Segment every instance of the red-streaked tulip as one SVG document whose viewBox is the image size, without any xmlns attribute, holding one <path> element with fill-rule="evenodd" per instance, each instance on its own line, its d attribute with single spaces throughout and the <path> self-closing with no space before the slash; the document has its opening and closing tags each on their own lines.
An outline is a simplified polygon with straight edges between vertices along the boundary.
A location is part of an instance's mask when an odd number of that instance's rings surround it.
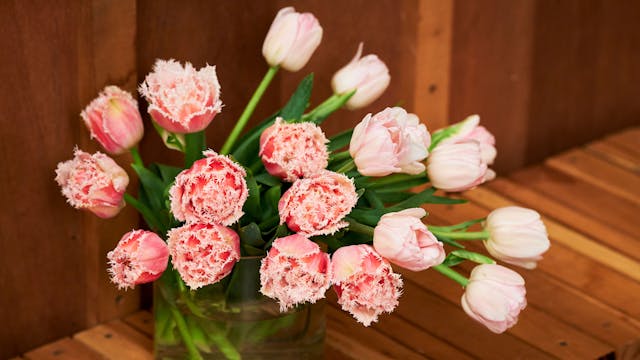
<svg viewBox="0 0 640 360">
<path fill-rule="evenodd" d="M 118 214 L 125 204 L 123 198 L 129 179 L 127 173 L 112 159 L 103 153 L 97 152 L 93 155 L 76 149 L 72 160 L 59 163 L 56 170 L 56 181 L 61 186 L 62 192 L 71 206 L 78 209 L 87 209 L 102 218 L 109 218 Z"/>
<path fill-rule="evenodd" d="M 268 32 L 263 45 L 262 52 L 267 62 L 271 66 L 280 66 L 286 70 L 294 72 L 299 70 L 304 67 L 320 43 L 322 38 L 323 30 L 315 16 L 310 13 L 297 13 L 293 7 L 287 7 L 280 10 L 276 16 Z"/>
<path fill-rule="evenodd" d="M 326 144 L 328 141 L 321 129 L 317 125 L 308 122 L 296 123 L 285 123 L 281 118 L 277 118 L 274 124 L 263 131 L 260 138 L 260 149 L 259 154 L 266 169 L 270 174 L 290 182 L 294 181 L 299 178 L 311 176 L 326 168 L 328 164 L 328 153 Z"/>
<path fill-rule="evenodd" d="M 321 251 L 319 246 L 305 237 L 297 234 L 276 239 L 267 255 L 262 261 L 260 271 L 261 287 L 260 291 L 265 295 L 278 300 L 280 305 L 280 311 L 283 312 L 296 305 L 308 302 L 314 303 L 318 300 L 324 298 L 326 290 L 330 287 L 330 264 L 329 255 Z"/>
<path fill-rule="evenodd" d="M 481 148 L 480 143 L 474 140 L 466 140 L 461 142 L 439 144 L 432 150 L 427 162 L 427 172 L 430 180 L 433 186 L 439 189 L 450 192 L 456 192 L 468 190 L 484 182 L 495 178 L 495 174 L 487 165 L 482 158 Z"/>
<path fill-rule="evenodd" d="M 147 75 L 144 82 L 140 85 L 139 90 L 149 103 L 148 112 L 161 127 L 171 132 L 178 133 L 191 133 L 200 131 L 206 128 L 213 119 L 222 109 L 222 103 L 220 99 L 220 85 L 217 78 L 215 66 L 205 66 L 197 71 L 189 61 L 184 66 L 172 59 L 167 61 L 163 60 L 157 60 L 153 67 L 153 71 Z"/>
<path fill-rule="evenodd" d="M 357 203 L 357 196 L 355 187 L 352 180 L 342 174 L 324 170 L 311 177 L 296 180 L 288 190 L 284 193 L 279 202 L 280 224 L 286 223 L 291 230 L 305 236 L 326 235 L 334 233 L 338 230 L 347 226 L 347 222 L 342 220 Z"/>
<path fill-rule="evenodd" d="M 394 173 L 418 174 L 426 169 L 422 161 L 429 155 L 428 150 L 431 139 L 425 125 L 421 123 L 415 114 L 408 113 L 402 107 L 386 108 L 386 109 L 374 115 L 368 114 L 354 129 L 350 144 L 349 150 L 359 172 L 366 176 L 384 176 Z"/>
<path fill-rule="evenodd" d="M 168 232 L 168 245 L 173 265 L 187 285 L 194 290 L 201 287 L 215 283 L 228 275 L 240 258 L 240 243 L 239 236 L 232 230 L 222 225 L 195 223 L 172 229 Z"/>
<path fill-rule="evenodd" d="M 160 277 L 167 267 L 169 256 L 169 251 L 165 242 L 154 232 L 141 230 L 134 230 L 125 234 L 118 243 L 115 249 L 109 252 L 107 256 L 110 265 L 109 272 L 111 275 L 111 280 L 121 288 L 132 288 L 136 285 L 154 281 Z"/>
<path fill-rule="evenodd" d="M 517 273 L 505 267 L 494 264 L 483 264 L 477 266 L 472 270 L 466 290 L 461 299 L 461 303 L 464 310 L 470 317 L 484 325 L 494 333 L 502 333 L 517 323 L 519 313 L 527 306 L 526 296 L 525 280 Z"/>
<path fill-rule="evenodd" d="M 380 97 L 390 83 L 390 78 L 389 71 L 385 63 L 376 56 L 372 54 L 361 57 L 363 47 L 361 43 L 355 56 L 350 62 L 333 75 L 331 84 L 334 92 L 340 94 L 350 92 L 356 89 L 356 93 L 346 102 L 345 107 L 352 110 L 361 108 L 367 106 Z"/>
<path fill-rule="evenodd" d="M 176 176 L 175 181 L 169 191 L 172 212 L 176 219 L 190 223 L 210 223 L 226 225 L 230 225 L 237 221 L 243 214 L 242 208 L 248 197 L 248 189 L 245 179 L 246 173 L 244 168 L 226 156 L 220 155 L 211 150 L 204 151 L 205 158 L 195 161 L 191 168 L 185 170 Z"/>
<path fill-rule="evenodd" d="M 332 282 L 342 309 L 352 314 L 356 320 L 367 326 L 378 320 L 378 316 L 385 312 L 390 313 L 397 307 L 403 284 L 400 275 L 394 273 L 389 263 L 384 259 L 369 245 L 354 245 L 339 248 L 331 257 L 332 275 Z"/>
<path fill-rule="evenodd" d="M 128 92 L 124 91 L 116 86 L 108 86 L 81 112 L 81 116 L 85 124 L 91 133 L 91 137 L 96 139 L 104 148 L 108 152 L 114 154 L 120 154 L 135 146 L 139 142 L 143 135 L 144 131 L 142 120 L 138 109 L 137 102 Z"/>
<path fill-rule="evenodd" d="M 423 208 L 411 208 L 398 212 L 389 213 L 382 216 L 374 230 L 373 245 L 377 252 L 392 263 L 413 271 L 422 271 L 443 262 L 446 255 L 443 246 L 427 228 L 421 220 L 427 213 Z"/>
<path fill-rule="evenodd" d="M 542 254 L 549 249 L 550 243 L 546 229 L 538 212 L 530 209 L 514 206 L 509 206 L 493 210 L 487 218 L 485 228 L 490 234 L 489 239 L 484 242 L 489 253 L 499 260 L 528 269 L 534 269 L 538 261 L 542 259 Z"/>
</svg>

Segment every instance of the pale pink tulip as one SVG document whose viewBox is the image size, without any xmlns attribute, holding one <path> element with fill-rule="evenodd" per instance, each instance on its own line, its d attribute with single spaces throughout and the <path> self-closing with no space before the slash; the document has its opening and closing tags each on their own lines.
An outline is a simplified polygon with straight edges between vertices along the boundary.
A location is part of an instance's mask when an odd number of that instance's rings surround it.
<svg viewBox="0 0 640 360">
<path fill-rule="evenodd" d="M 351 179 L 341 174 L 325 170 L 307 178 L 296 180 L 288 190 L 284 193 L 279 202 L 280 224 L 286 223 L 291 230 L 305 236 L 326 235 L 331 234 L 342 228 L 346 227 L 348 223 L 342 220 L 357 203 L 357 196 L 355 187 Z"/>
<path fill-rule="evenodd" d="M 489 253 L 499 260 L 528 269 L 534 269 L 538 261 L 542 259 L 542 254 L 549 249 L 550 243 L 545 226 L 537 212 L 530 209 L 514 206 L 510 206 L 493 210 L 487 218 L 485 228 L 491 236 L 484 243 Z"/>
<path fill-rule="evenodd" d="M 196 71 L 192 64 L 187 62 L 184 66 L 172 59 L 167 61 L 163 60 L 157 60 L 151 73 L 147 75 L 144 82 L 140 85 L 139 90 L 149 103 L 148 112 L 161 127 L 171 132 L 178 133 L 191 133 L 200 131 L 206 128 L 213 119 L 222 109 L 222 103 L 220 99 L 220 87 L 216 73 L 215 66 L 207 66 Z"/>
<path fill-rule="evenodd" d="M 172 258 L 173 267 L 178 271 L 181 277 L 192 290 L 215 283 L 228 275 L 240 258 L 240 243 L 239 236 L 232 230 L 222 225 L 193 223 L 172 229 L 167 233 L 169 251 Z"/>
<path fill-rule="evenodd" d="M 378 316 L 384 312 L 390 313 L 397 307 L 403 284 L 400 275 L 394 273 L 389 263 L 384 259 L 369 245 L 354 245 L 339 248 L 331 257 L 332 277 L 332 282 L 338 298 L 338 304 L 346 311 L 352 314 L 356 320 L 367 326 L 378 320 Z"/>
<path fill-rule="evenodd" d="M 268 32 L 263 45 L 262 52 L 267 62 L 271 66 L 280 66 L 286 70 L 294 72 L 299 70 L 304 67 L 320 43 L 322 38 L 323 30 L 315 16 L 310 13 L 297 13 L 293 7 L 287 7 L 280 10 L 276 16 Z"/>
<path fill-rule="evenodd" d="M 471 115 L 460 123 L 452 126 L 458 126 L 458 130 L 452 135 L 441 142 L 442 144 L 446 143 L 459 142 L 467 140 L 474 140 L 480 143 L 482 161 L 489 165 L 493 164 L 497 154 L 497 151 L 495 147 L 495 137 L 485 128 L 479 125 L 480 121 L 480 117 L 477 115 Z"/>
<path fill-rule="evenodd" d="M 427 228 L 421 220 L 427 214 L 423 208 L 411 208 L 399 212 L 389 213 L 382 216 L 374 230 L 373 245 L 377 252 L 392 263 L 413 271 L 421 271 L 442 263 L 446 256 L 443 245 Z"/>
<path fill-rule="evenodd" d="M 141 230 L 134 230 L 125 234 L 118 243 L 115 249 L 109 252 L 107 256 L 110 265 L 109 272 L 111 275 L 111 281 L 118 285 L 119 288 L 132 288 L 136 285 L 154 281 L 160 277 L 167 267 L 169 256 L 169 251 L 165 242 L 154 232 Z"/>
<path fill-rule="evenodd" d="M 248 196 L 248 188 L 245 180 L 246 172 L 241 166 L 226 156 L 220 155 L 211 150 L 204 151 L 205 158 L 195 161 L 191 168 L 185 170 L 176 176 L 175 181 L 169 191 L 172 212 L 176 219 L 190 223 L 212 223 L 226 225 L 230 225 L 237 221 L 243 214 L 242 208 Z"/>
<path fill-rule="evenodd" d="M 352 110 L 361 108 L 370 104 L 378 98 L 386 89 L 390 82 L 390 78 L 389 71 L 385 63 L 376 56 L 372 54 L 361 57 L 363 45 L 361 43 L 355 56 L 350 63 L 342 68 L 333 76 L 331 85 L 335 94 L 340 94 L 350 92 L 356 89 L 356 93 L 346 102 L 345 107 Z"/>
<path fill-rule="evenodd" d="M 425 125 L 421 123 L 415 114 L 408 113 L 402 107 L 386 108 L 386 109 L 374 115 L 368 114 L 354 129 L 349 149 L 351 155 L 360 173 L 366 176 L 384 176 L 394 173 L 418 174 L 426 169 L 422 161 L 429 155 L 428 150 L 431 139 Z"/>
<path fill-rule="evenodd" d="M 330 287 L 330 264 L 329 255 L 321 251 L 319 246 L 305 237 L 297 234 L 276 239 L 267 255 L 262 261 L 260 271 L 261 287 L 260 291 L 265 295 L 278 300 L 280 305 L 280 311 L 284 312 L 298 304 L 309 302 L 314 303 L 318 300 L 324 298 L 326 290 Z"/>
<path fill-rule="evenodd" d="M 74 155 L 74 159 L 59 163 L 56 170 L 56 181 L 61 186 L 62 192 L 71 206 L 78 209 L 87 209 L 102 218 L 109 218 L 118 214 L 125 204 L 123 198 L 129 179 L 127 173 L 112 159 L 103 153 L 97 152 L 92 155 L 76 148 Z"/>
<path fill-rule="evenodd" d="M 505 267 L 494 264 L 483 264 L 477 266 L 472 270 L 469 281 L 461 300 L 462 307 L 468 315 L 485 326 L 494 333 L 502 333 L 517 323 L 519 313 L 527 306 L 526 296 L 525 280 L 517 273 Z"/>
<path fill-rule="evenodd" d="M 428 159 L 427 166 L 427 172 L 432 185 L 439 189 L 450 192 L 457 192 L 470 189 L 484 182 L 495 178 L 495 174 L 482 159 L 480 143 L 474 140 L 466 140 L 461 142 L 439 144 L 432 151 Z"/>
<path fill-rule="evenodd" d="M 96 139 L 104 148 L 108 152 L 114 154 L 120 154 L 135 146 L 139 142 L 143 135 L 144 130 L 142 120 L 138 108 L 136 100 L 134 100 L 130 93 L 122 90 L 116 86 L 108 86 L 81 112 L 81 116 L 85 124 L 91 133 L 91 137 Z"/>
<path fill-rule="evenodd" d="M 308 177 L 317 173 L 327 167 L 328 163 L 327 139 L 321 129 L 317 125 L 308 122 L 296 123 L 286 123 L 279 116 L 273 125 L 264 130 L 260 138 L 260 147 L 259 154 L 266 169 L 270 174 L 290 182 L 302 177 Z"/>
</svg>

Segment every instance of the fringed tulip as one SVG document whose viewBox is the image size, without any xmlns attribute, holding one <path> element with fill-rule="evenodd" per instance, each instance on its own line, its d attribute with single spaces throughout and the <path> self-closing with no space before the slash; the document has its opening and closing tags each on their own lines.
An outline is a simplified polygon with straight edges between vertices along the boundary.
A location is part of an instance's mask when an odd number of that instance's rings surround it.
<svg viewBox="0 0 640 360">
<path fill-rule="evenodd" d="M 367 326 L 377 321 L 379 315 L 385 312 L 390 313 L 397 307 L 403 284 L 400 275 L 394 273 L 389 263 L 384 259 L 369 245 L 354 245 L 339 248 L 331 257 L 332 275 L 332 282 L 338 298 L 338 304 L 346 311 L 352 314 L 356 320 Z"/>
<path fill-rule="evenodd" d="M 514 206 L 510 206 L 493 210 L 487 218 L 485 228 L 491 236 L 484 243 L 489 253 L 499 260 L 528 269 L 534 269 L 538 261 L 542 259 L 542 254 L 549 249 L 550 243 L 545 226 L 537 212 L 530 209 Z"/>
<path fill-rule="evenodd" d="M 361 175 L 378 177 L 396 173 L 418 174 L 426 169 L 422 161 L 429 155 L 428 150 L 431 139 L 425 125 L 421 123 L 415 114 L 408 113 L 403 108 L 395 107 L 386 109 L 374 115 L 368 114 L 354 129 L 350 144 L 349 151 Z"/>
<path fill-rule="evenodd" d="M 460 123 L 452 126 L 457 126 L 457 131 L 449 137 L 441 141 L 442 144 L 446 143 L 459 142 L 470 140 L 474 140 L 480 143 L 482 161 L 489 165 L 493 164 L 497 154 L 497 151 L 495 147 L 495 137 L 484 127 L 479 125 L 480 121 L 480 117 L 477 115 L 471 115 Z"/>
<path fill-rule="evenodd" d="M 74 159 L 59 163 L 56 170 L 56 181 L 61 186 L 62 194 L 66 197 L 69 204 L 78 209 L 87 209 L 102 218 L 109 218 L 118 214 L 125 204 L 123 198 L 129 179 L 127 173 L 112 159 L 106 155 L 98 152 L 92 155 L 76 148 L 74 155 Z"/>
<path fill-rule="evenodd" d="M 96 139 L 104 148 L 108 152 L 114 154 L 120 154 L 135 146 L 141 140 L 144 130 L 142 120 L 138 108 L 137 102 L 133 98 L 130 93 L 122 90 L 116 86 L 106 86 L 97 99 L 95 99 L 81 112 L 81 116 L 85 124 L 91 133 L 91 137 Z"/>
<path fill-rule="evenodd" d="M 319 246 L 305 237 L 298 234 L 276 239 L 267 255 L 262 261 L 260 271 L 261 287 L 260 291 L 265 295 L 278 300 L 281 313 L 298 304 L 309 302 L 314 303 L 318 300 L 324 298 L 326 290 L 330 287 L 330 264 L 329 255 L 321 251 Z"/>
<path fill-rule="evenodd" d="M 494 178 L 495 174 L 487 165 L 483 160 L 480 143 L 474 140 L 466 140 L 461 142 L 439 144 L 432 151 L 428 159 L 427 166 L 427 170 L 428 176 L 433 186 L 444 191 L 453 192 L 465 191 Z"/>
<path fill-rule="evenodd" d="M 228 275 L 240 258 L 240 243 L 239 236 L 232 230 L 220 225 L 194 223 L 185 225 L 181 227 L 172 229 L 168 233 L 168 245 L 173 265 L 187 285 L 193 290 L 215 283 Z"/>
<path fill-rule="evenodd" d="M 276 16 L 268 32 L 263 45 L 262 52 L 267 62 L 271 66 L 280 66 L 286 70 L 294 72 L 300 70 L 308 61 L 320 43 L 322 38 L 323 30 L 315 16 L 310 13 L 297 13 L 293 7 L 287 7 L 280 10 Z"/>
<path fill-rule="evenodd" d="M 172 59 L 167 61 L 163 60 L 157 60 L 151 73 L 147 75 L 144 82 L 140 85 L 139 90 L 149 103 L 148 112 L 161 127 L 171 132 L 178 133 L 191 133 L 200 131 L 206 128 L 213 119 L 222 109 L 222 103 L 220 99 L 220 87 L 216 73 L 215 66 L 207 66 L 196 71 L 192 64 L 187 62 L 184 66 Z"/>
<path fill-rule="evenodd" d="M 175 181 L 169 191 L 172 212 L 176 219 L 190 223 L 210 223 L 226 225 L 230 225 L 237 221 L 243 214 L 242 208 L 248 196 L 248 188 L 245 180 L 246 172 L 241 166 L 227 157 L 209 150 L 204 152 L 205 158 L 195 161 L 191 168 L 185 170 L 176 176 Z"/>
<path fill-rule="evenodd" d="M 342 220 L 357 203 L 357 196 L 355 187 L 352 180 L 341 174 L 325 170 L 309 178 L 296 180 L 281 198 L 278 205 L 281 224 L 286 223 L 291 230 L 305 236 L 326 235 L 331 234 L 342 228 L 346 227 L 348 223 Z"/>
<path fill-rule="evenodd" d="M 154 281 L 160 277 L 167 267 L 169 256 L 169 251 L 165 242 L 156 234 L 150 231 L 138 230 L 134 230 L 125 234 L 121 239 L 114 250 L 110 251 L 107 255 L 110 266 L 109 271 L 111 275 L 111 279 L 120 289 L 132 288 L 136 285 Z"/>
<path fill-rule="evenodd" d="M 464 310 L 470 317 L 479 322 L 495 333 L 502 333 L 517 323 L 519 313 L 527 306 L 526 296 L 525 280 L 517 273 L 503 266 L 492 264 L 482 264 L 473 269 L 464 294 L 461 299 L 461 303 Z"/>
<path fill-rule="evenodd" d="M 421 220 L 427 213 L 423 208 L 411 208 L 398 212 L 389 213 L 382 216 L 374 230 L 373 245 L 377 252 L 392 263 L 413 271 L 422 271 L 443 262 L 446 255 L 443 246 L 427 228 Z"/>
<path fill-rule="evenodd" d="M 290 182 L 302 177 L 308 177 L 317 173 L 327 167 L 328 163 L 327 139 L 321 129 L 317 125 L 308 122 L 296 123 L 286 123 L 281 118 L 277 118 L 274 124 L 263 131 L 260 138 L 260 147 L 259 154 L 266 169 L 270 174 Z"/>
<path fill-rule="evenodd" d="M 350 63 L 342 68 L 333 76 L 331 84 L 334 92 L 337 94 L 347 93 L 356 89 L 356 93 L 346 102 L 345 107 L 352 110 L 361 108 L 370 104 L 378 98 L 386 89 L 390 82 L 390 78 L 389 71 L 385 63 L 376 56 L 372 54 L 361 57 L 363 47 L 361 43 L 355 56 Z"/>
</svg>

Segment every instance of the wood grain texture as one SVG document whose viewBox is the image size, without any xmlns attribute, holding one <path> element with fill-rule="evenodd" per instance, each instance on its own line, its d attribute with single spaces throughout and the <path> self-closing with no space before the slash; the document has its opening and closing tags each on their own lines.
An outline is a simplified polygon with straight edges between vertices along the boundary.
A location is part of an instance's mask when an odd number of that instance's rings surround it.
<svg viewBox="0 0 640 360">
<path fill-rule="evenodd" d="M 84 344 L 92 350 L 109 359 L 133 359 L 140 360 L 153 358 L 151 351 L 152 345 L 152 339 L 137 331 L 117 319 L 106 324 L 97 326 L 74 335 L 74 339 Z"/>
<path fill-rule="evenodd" d="M 94 351 L 81 342 L 68 338 L 64 338 L 48 344 L 28 352 L 24 356 L 25 359 L 32 360 L 71 360 L 75 359 L 98 360 L 106 359 L 104 356 Z"/>
</svg>

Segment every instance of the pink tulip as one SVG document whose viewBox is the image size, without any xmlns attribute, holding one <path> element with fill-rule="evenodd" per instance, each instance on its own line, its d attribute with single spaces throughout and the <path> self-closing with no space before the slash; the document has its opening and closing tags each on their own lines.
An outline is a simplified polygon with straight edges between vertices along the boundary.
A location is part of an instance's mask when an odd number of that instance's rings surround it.
<svg viewBox="0 0 640 360">
<path fill-rule="evenodd" d="M 168 245 L 173 265 L 184 281 L 192 290 L 215 283 L 228 275 L 240 258 L 240 243 L 239 236 L 232 230 L 220 225 L 194 223 L 171 229 L 168 233 Z"/>
<path fill-rule="evenodd" d="M 484 243 L 489 253 L 499 260 L 528 269 L 534 269 L 538 261 L 542 259 L 542 254 L 549 249 L 550 243 L 545 226 L 537 212 L 530 209 L 514 206 L 510 206 L 497 209 L 491 212 L 487 218 L 485 228 L 491 236 Z"/>
<path fill-rule="evenodd" d="M 342 309 L 351 313 L 358 321 L 367 326 L 378 320 L 378 316 L 384 312 L 390 313 L 397 307 L 403 284 L 399 274 L 394 273 L 389 263 L 384 259 L 369 245 L 354 245 L 339 248 L 333 255 L 331 260 L 332 272 L 332 282 L 338 298 L 338 303 Z"/>
<path fill-rule="evenodd" d="M 222 103 L 220 99 L 220 87 L 214 66 L 207 66 L 196 71 L 192 64 L 187 62 L 184 67 L 172 59 L 167 61 L 163 60 L 157 60 L 151 73 L 147 75 L 144 82 L 140 85 L 139 90 L 149 103 L 148 112 L 152 117 L 162 128 L 175 133 L 191 133 L 200 131 L 206 128 L 213 119 L 222 109 Z"/>
<path fill-rule="evenodd" d="M 427 214 L 423 208 L 411 208 L 399 212 L 389 213 L 382 216 L 374 230 L 373 245 L 377 252 L 392 263 L 413 271 L 422 271 L 443 262 L 446 255 L 443 246 L 427 228 L 421 220 Z"/>
<path fill-rule="evenodd" d="M 341 174 L 325 170 L 311 177 L 297 180 L 292 185 L 282 196 L 279 203 L 280 224 L 286 223 L 291 230 L 305 236 L 326 235 L 334 233 L 338 230 L 347 226 L 347 222 L 342 220 L 357 203 L 357 196 L 355 187 L 351 179 Z"/>
<path fill-rule="evenodd" d="M 122 90 L 116 86 L 106 86 L 97 99 L 95 99 L 81 112 L 81 116 L 90 132 L 92 138 L 95 138 L 104 148 L 108 152 L 114 154 L 120 154 L 135 146 L 139 142 L 143 135 L 144 130 L 142 120 L 138 108 L 136 100 L 134 100 L 130 93 Z"/>
<path fill-rule="evenodd" d="M 287 7 L 280 10 L 276 16 L 268 32 L 263 45 L 262 52 L 267 62 L 271 66 L 280 66 L 285 69 L 294 72 L 299 70 L 304 67 L 320 43 L 322 38 L 323 30 L 315 16 L 310 13 L 297 13 L 293 7 Z"/>
<path fill-rule="evenodd" d="M 385 63 L 380 60 L 377 56 L 372 54 L 361 57 L 363 47 L 361 43 L 355 56 L 350 63 L 343 67 L 333 76 L 331 85 L 335 94 L 340 94 L 350 92 L 356 89 L 356 93 L 349 99 L 345 105 L 349 110 L 358 109 L 367 106 L 377 99 L 386 89 L 390 82 L 390 78 L 389 71 Z"/>
<path fill-rule="evenodd" d="M 349 149 L 360 174 L 367 176 L 384 176 L 394 173 L 418 174 L 426 169 L 422 162 L 428 155 L 428 149 L 431 139 L 425 125 L 420 123 L 417 115 L 408 113 L 400 107 L 386 108 L 386 109 L 372 116 L 368 114 L 354 129 Z"/>
<path fill-rule="evenodd" d="M 328 163 L 327 139 L 321 129 L 317 125 L 308 122 L 298 123 L 286 123 L 279 116 L 274 124 L 263 131 L 260 138 L 260 149 L 259 154 L 266 169 L 270 174 L 290 182 L 302 177 L 308 177 L 317 173 L 327 167 Z"/>
<path fill-rule="evenodd" d="M 242 208 L 248 197 L 248 189 L 245 179 L 246 173 L 244 168 L 227 157 L 209 150 L 204 152 L 205 158 L 195 161 L 191 168 L 185 170 L 176 176 L 175 181 L 169 191 L 172 212 L 176 219 L 190 223 L 210 223 L 226 225 L 230 225 L 237 221 L 243 214 Z"/>
<path fill-rule="evenodd" d="M 165 270 L 167 266 L 169 258 L 169 251 L 165 242 L 156 234 L 150 231 L 138 230 L 134 230 L 125 234 L 121 239 L 114 250 L 111 251 L 106 255 L 109 260 L 111 279 L 120 288 L 132 288 L 136 285 L 151 282 L 159 278 Z"/>
<path fill-rule="evenodd" d="M 464 310 L 470 317 L 484 325 L 494 333 L 502 333 L 517 323 L 519 313 L 527 306 L 526 297 L 525 280 L 517 273 L 505 267 L 494 264 L 482 264 L 474 268 L 471 273 L 468 285 L 461 299 L 461 303 Z"/>
<path fill-rule="evenodd" d="M 482 126 L 479 126 L 480 118 L 478 115 L 471 115 L 460 123 L 453 126 L 459 126 L 458 130 L 451 136 L 440 142 L 443 144 L 445 143 L 460 142 L 468 140 L 474 140 L 480 143 L 482 161 L 489 165 L 493 164 L 497 153 L 495 146 L 495 138 L 487 129 Z"/>
<path fill-rule="evenodd" d="M 276 239 L 267 255 L 262 261 L 260 271 L 261 287 L 260 291 L 265 295 L 278 300 L 280 305 L 280 311 L 284 312 L 298 304 L 309 302 L 314 303 L 318 300 L 324 298 L 326 290 L 330 287 L 330 264 L 329 255 L 321 251 L 319 246 L 305 237 L 297 234 Z"/>
<path fill-rule="evenodd" d="M 102 218 L 109 218 L 118 214 L 125 204 L 123 198 L 129 179 L 127 173 L 112 159 L 106 155 L 98 152 L 92 155 L 77 149 L 74 152 L 74 159 L 58 164 L 55 179 L 62 189 L 62 194 L 66 197 L 69 204 L 75 208 L 88 210 Z"/>
<path fill-rule="evenodd" d="M 430 180 L 433 186 L 439 189 L 450 192 L 457 192 L 470 189 L 484 182 L 495 178 L 495 174 L 482 159 L 481 144 L 474 140 L 466 140 L 461 142 L 439 144 L 432 151 L 428 159 L 427 166 L 427 172 Z"/>
</svg>

